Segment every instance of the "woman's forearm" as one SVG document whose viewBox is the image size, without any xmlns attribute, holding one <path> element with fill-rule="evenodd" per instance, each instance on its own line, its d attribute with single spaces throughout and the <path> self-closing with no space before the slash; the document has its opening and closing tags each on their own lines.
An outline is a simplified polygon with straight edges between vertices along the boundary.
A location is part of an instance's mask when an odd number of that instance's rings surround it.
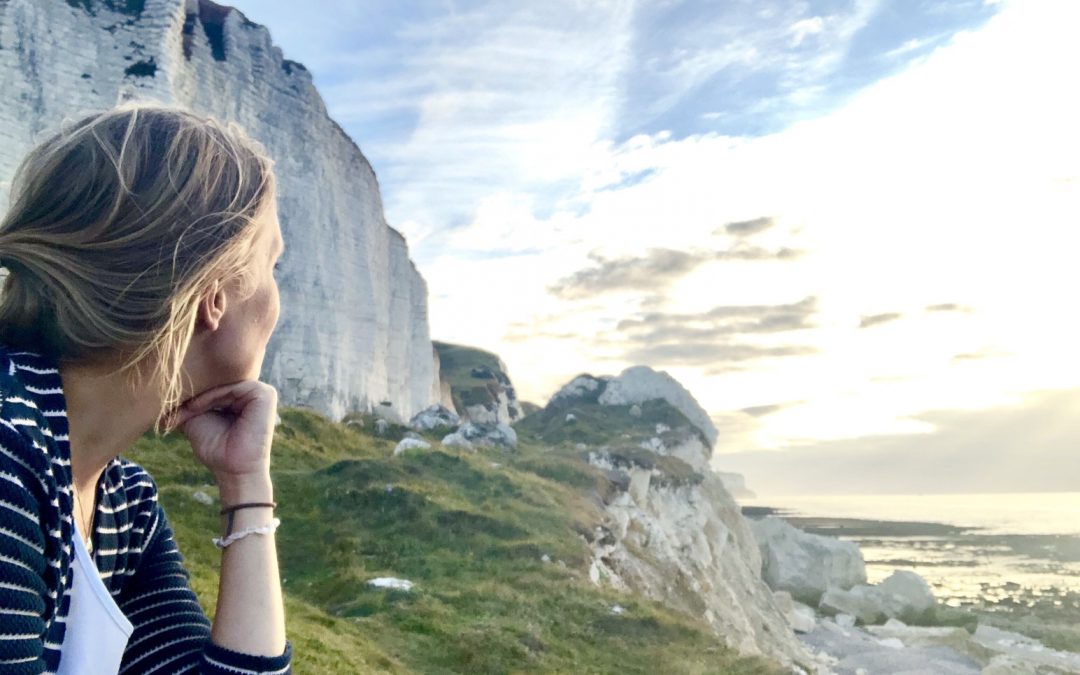
<svg viewBox="0 0 1080 675">
<path fill-rule="evenodd" d="M 215 644 L 239 652 L 263 656 L 276 656 L 285 652 L 286 640 L 283 602 L 274 533 L 249 535 L 232 543 L 223 549 L 218 597 L 211 638 Z M 218 480 L 222 507 L 249 502 L 268 502 L 273 500 L 273 486 L 268 473 L 264 476 L 232 480 Z M 273 508 L 253 507 L 234 511 L 233 532 L 249 527 L 266 525 L 274 518 Z M 223 537 L 229 516 L 222 516 L 220 533 Z"/>
</svg>

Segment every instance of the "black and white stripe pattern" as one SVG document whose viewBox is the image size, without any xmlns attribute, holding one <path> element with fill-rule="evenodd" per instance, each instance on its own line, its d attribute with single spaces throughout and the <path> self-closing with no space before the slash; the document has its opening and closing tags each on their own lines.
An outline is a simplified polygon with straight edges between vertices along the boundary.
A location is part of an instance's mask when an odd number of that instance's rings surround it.
<svg viewBox="0 0 1080 675">
<path fill-rule="evenodd" d="M 60 375 L 54 361 L 35 352 L 15 351 L 0 344 L 0 673 L 53 673 L 58 667 L 70 600 L 73 521 L 72 516 L 72 484 L 66 408 Z M 225 649 L 210 641 L 211 624 L 198 603 L 151 476 L 138 465 L 118 455 L 107 465 L 98 489 L 93 555 L 103 582 L 134 627 L 122 660 L 120 673 L 282 674 L 291 672 L 291 642 L 279 657 L 254 656 Z"/>
</svg>

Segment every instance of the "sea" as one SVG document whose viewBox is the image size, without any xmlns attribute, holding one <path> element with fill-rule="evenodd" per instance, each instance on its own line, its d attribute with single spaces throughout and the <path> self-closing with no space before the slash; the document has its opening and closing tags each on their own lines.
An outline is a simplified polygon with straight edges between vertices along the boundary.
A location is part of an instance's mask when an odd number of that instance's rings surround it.
<svg viewBox="0 0 1080 675">
<path fill-rule="evenodd" d="M 799 527 L 858 543 L 866 560 L 868 582 L 875 583 L 900 569 L 914 571 L 927 580 L 939 601 L 948 605 L 988 611 L 1033 608 L 1071 613 L 1080 610 L 1080 492 L 1036 493 L 775 496 L 738 499 L 741 507 L 769 507 Z"/>
</svg>

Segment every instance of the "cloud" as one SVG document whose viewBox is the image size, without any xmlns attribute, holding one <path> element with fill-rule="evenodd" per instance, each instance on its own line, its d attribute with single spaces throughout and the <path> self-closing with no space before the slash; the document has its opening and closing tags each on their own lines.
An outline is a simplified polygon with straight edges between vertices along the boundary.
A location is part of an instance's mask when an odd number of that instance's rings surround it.
<svg viewBox="0 0 1080 675">
<path fill-rule="evenodd" d="M 647 329 L 649 336 L 667 337 L 681 330 L 692 331 L 691 324 L 704 324 L 703 330 L 712 335 L 721 334 L 729 335 L 753 333 L 771 333 L 812 328 L 810 321 L 817 309 L 817 298 L 810 296 L 798 302 L 778 305 L 720 305 L 700 313 L 683 313 L 651 312 L 620 321 L 617 325 L 618 330 L 635 332 Z"/>
<path fill-rule="evenodd" d="M 729 261 L 795 260 L 803 255 L 804 251 L 783 247 L 775 250 L 739 243 L 729 249 L 712 252 L 704 249 L 678 250 L 667 248 L 650 248 L 645 255 L 607 258 L 592 252 L 587 257 L 595 262 L 593 266 L 580 270 L 560 279 L 548 287 L 548 291 L 554 295 L 567 299 L 586 297 L 610 291 L 631 290 L 650 290 L 666 286 L 683 277 L 710 260 Z"/>
<path fill-rule="evenodd" d="M 953 303 L 943 303 L 941 304 L 928 305 L 925 309 L 926 312 L 954 312 L 969 313 L 973 311 L 972 308 Z"/>
<path fill-rule="evenodd" d="M 613 290 L 648 290 L 664 286 L 685 275 L 708 259 L 708 254 L 703 252 L 691 252 L 662 248 L 652 248 L 644 256 L 609 259 L 593 254 L 588 255 L 596 263 L 593 267 L 582 270 L 560 280 L 547 289 L 553 294 L 565 298 L 585 297 Z"/>
<path fill-rule="evenodd" d="M 1008 352 L 998 350 L 989 348 L 985 348 L 974 352 L 957 353 L 950 360 L 955 363 L 1001 357 L 1009 356 Z"/>
<path fill-rule="evenodd" d="M 880 313 L 882 314 L 865 315 L 860 318 L 859 328 L 865 328 L 895 321 L 903 316 L 899 313 Z"/>
<path fill-rule="evenodd" d="M 761 417 L 775 413 L 802 403 L 800 400 L 795 402 L 789 402 L 765 405 L 753 406 L 742 408 L 738 411 L 753 417 Z"/>
<path fill-rule="evenodd" d="M 814 326 L 810 321 L 816 310 L 816 298 L 810 297 L 796 303 L 776 305 L 717 306 L 700 313 L 650 312 L 619 321 L 613 331 L 597 336 L 602 341 L 621 349 L 620 358 L 630 363 L 663 366 L 701 366 L 710 368 L 711 373 L 719 372 L 733 364 L 768 358 L 809 355 L 818 352 L 815 347 L 803 345 L 772 345 L 759 343 L 757 339 L 768 335 L 808 329 Z"/>
<path fill-rule="evenodd" d="M 1080 426 L 1074 423 L 1080 415 L 1080 389 L 1065 389 L 1029 393 L 1012 404 L 967 411 L 942 410 L 916 415 L 916 419 L 933 425 L 931 433 L 870 436 L 809 444 L 781 451 L 748 452 L 714 455 L 713 467 L 745 474 L 749 489 L 768 494 L 842 494 L 1017 492 L 1053 490 L 1072 491 L 1080 480 L 1080 462 L 1075 461 L 1080 441 Z"/>
<path fill-rule="evenodd" d="M 761 217 L 743 221 L 730 222 L 717 230 L 713 233 L 718 234 L 724 233 L 730 235 L 742 237 L 753 235 L 772 228 L 775 224 L 775 220 L 771 217 Z"/>
<path fill-rule="evenodd" d="M 774 250 L 753 246 L 748 246 L 741 243 L 729 249 L 717 252 L 715 258 L 719 260 L 738 260 L 749 261 L 772 260 L 795 260 L 803 255 L 804 251 L 784 247 Z"/>
<path fill-rule="evenodd" d="M 747 344 L 719 343 L 708 341 L 696 342 L 672 342 L 657 344 L 644 344 L 628 348 L 621 357 L 629 363 L 650 365 L 654 367 L 665 366 L 712 366 L 721 362 L 739 362 L 769 358 L 810 355 L 816 353 L 817 349 L 807 346 L 793 346 L 769 347 Z"/>
</svg>

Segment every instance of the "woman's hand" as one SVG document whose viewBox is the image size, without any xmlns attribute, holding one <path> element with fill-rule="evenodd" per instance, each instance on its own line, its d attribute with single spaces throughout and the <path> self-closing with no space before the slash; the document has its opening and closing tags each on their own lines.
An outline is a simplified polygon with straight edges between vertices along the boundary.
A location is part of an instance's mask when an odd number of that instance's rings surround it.
<svg viewBox="0 0 1080 675">
<path fill-rule="evenodd" d="M 190 442 L 196 458 L 213 472 L 219 483 L 241 483 L 248 480 L 258 480 L 269 475 L 270 452 L 277 412 L 277 390 L 270 385 L 256 380 L 245 380 L 212 388 L 187 400 L 170 414 L 168 426 L 179 430 Z"/>
</svg>

